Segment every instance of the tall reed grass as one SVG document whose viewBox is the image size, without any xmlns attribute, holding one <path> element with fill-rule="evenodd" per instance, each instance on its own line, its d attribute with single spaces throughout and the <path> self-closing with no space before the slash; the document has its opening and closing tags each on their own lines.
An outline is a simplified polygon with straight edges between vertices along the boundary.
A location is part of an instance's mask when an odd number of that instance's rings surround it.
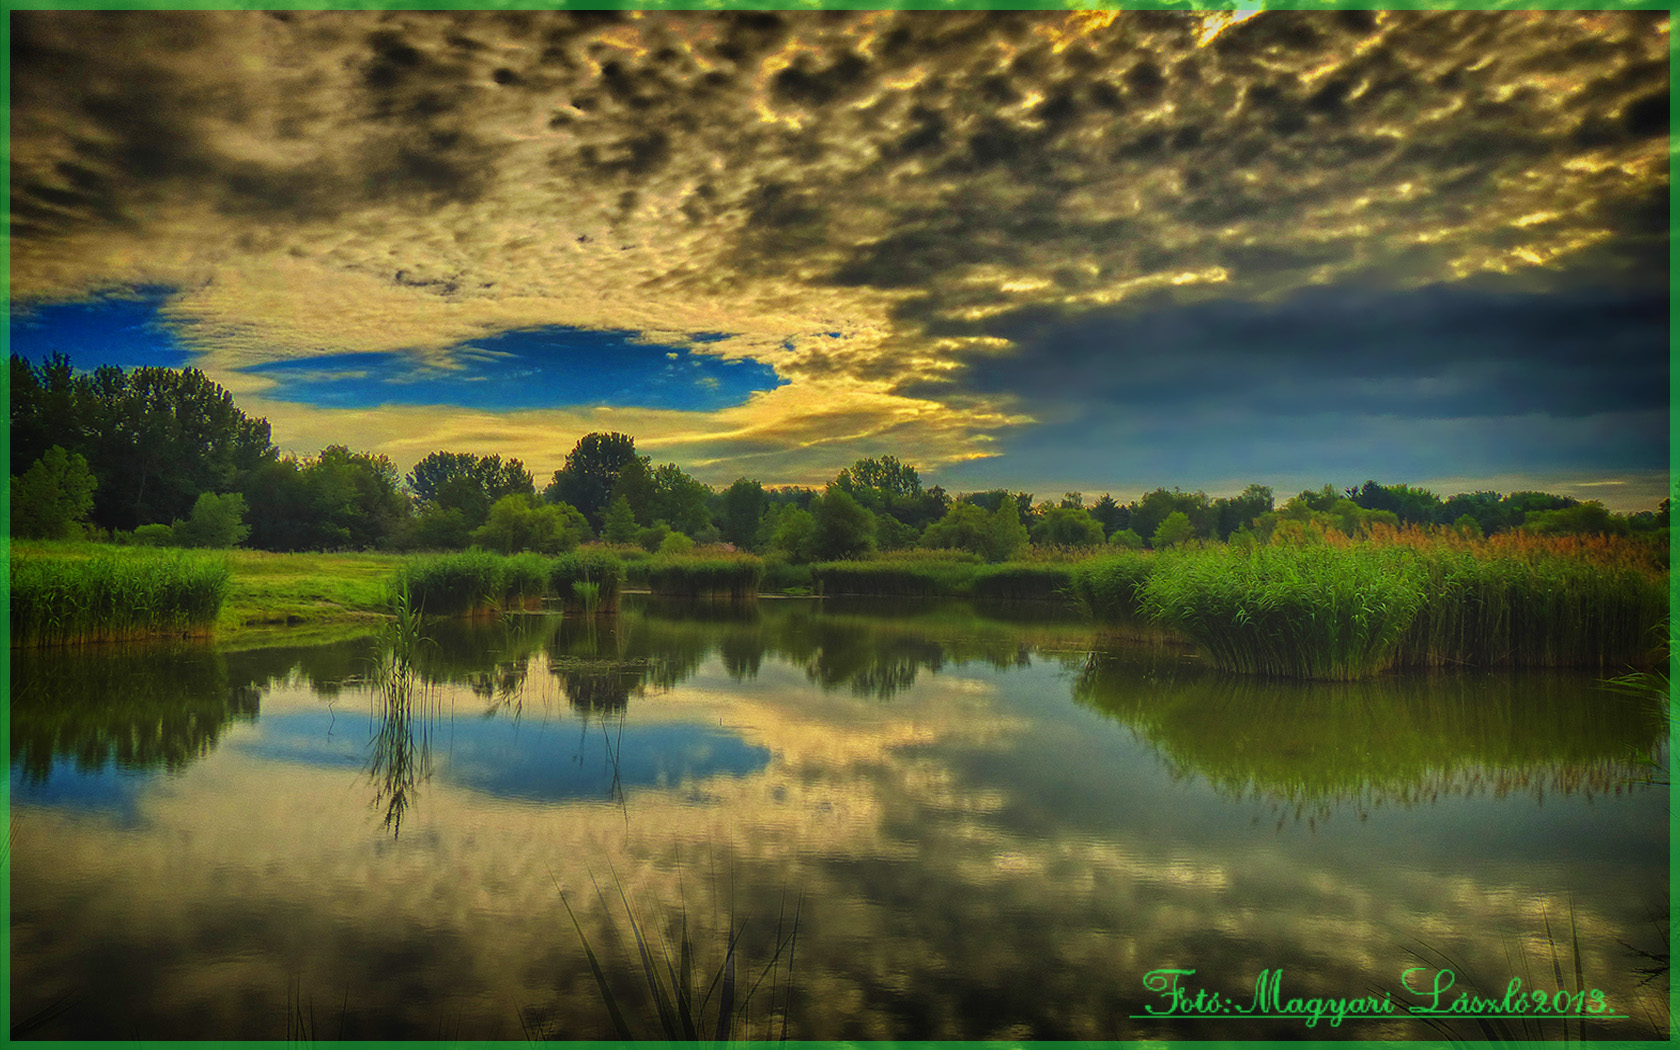
<svg viewBox="0 0 1680 1050">
<path fill-rule="evenodd" d="M 1042 563 L 1024 564 L 1007 563 L 998 565 L 977 567 L 967 586 L 968 593 L 973 597 L 988 599 L 1030 599 L 1051 600 L 1070 596 L 1073 584 L 1074 566 L 1066 564 Z"/>
<path fill-rule="evenodd" d="M 748 554 L 701 556 L 660 556 L 645 563 L 647 585 L 654 595 L 674 597 L 726 597 L 733 600 L 757 598 L 765 570 L 762 558 Z"/>
<path fill-rule="evenodd" d="M 505 556 L 482 550 L 469 551 L 415 559 L 400 566 L 391 584 L 393 599 L 405 587 L 414 607 L 428 615 L 489 615 L 513 609 L 539 607 L 548 585 L 548 559 L 532 553 Z"/>
<path fill-rule="evenodd" d="M 1234 548 L 1212 546 L 1159 558 L 1154 571 L 1137 592 L 1139 609 L 1158 622 L 1181 632 L 1209 654 L 1215 665 L 1227 671 L 1280 677 L 1350 680 L 1381 672 L 1389 665 L 1395 646 L 1424 602 L 1423 580 L 1415 556 L 1398 549 L 1346 552 L 1325 546 Z"/>
<path fill-rule="evenodd" d="M 625 563 L 615 552 L 599 549 L 582 548 L 550 560 L 548 568 L 550 589 L 570 610 L 591 613 L 616 611 L 626 576 Z M 592 602 L 586 605 L 576 587 L 580 583 L 593 588 Z"/>
<path fill-rule="evenodd" d="M 1137 592 L 1154 571 L 1156 555 L 1137 550 L 1089 559 L 1074 566 L 1070 573 L 1069 593 L 1087 615 L 1097 620 L 1113 623 L 1131 623 L 1141 619 Z"/>
<path fill-rule="evenodd" d="M 826 595 L 850 595 L 896 597 L 927 597 L 963 594 L 981 566 L 967 561 L 933 559 L 922 561 L 842 561 L 813 564 L 810 568 L 814 581 Z"/>
<path fill-rule="evenodd" d="M 230 571 L 225 557 L 135 549 L 116 554 L 97 554 L 91 557 L 12 554 L 10 567 L 11 633 L 13 646 L 71 645 L 157 636 L 201 636 L 211 633 L 229 589 Z"/>
</svg>

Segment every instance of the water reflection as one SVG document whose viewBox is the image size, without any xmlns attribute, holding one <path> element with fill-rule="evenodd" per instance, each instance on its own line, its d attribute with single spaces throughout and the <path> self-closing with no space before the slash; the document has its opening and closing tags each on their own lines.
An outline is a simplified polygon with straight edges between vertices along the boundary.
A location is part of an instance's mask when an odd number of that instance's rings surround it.
<svg viewBox="0 0 1680 1050">
<path fill-rule="evenodd" d="M 161 647 L 89 647 L 82 649 L 16 650 L 12 651 L 11 756 L 13 770 L 26 784 L 43 785 L 52 777 L 55 766 L 87 775 L 113 767 L 119 771 L 182 770 L 214 748 L 231 722 L 255 720 L 259 712 L 261 685 L 231 677 L 225 657 L 204 645 Z"/>
<path fill-rule="evenodd" d="M 1606 691 L 1593 677 L 1555 673 L 1469 674 L 1394 677 L 1351 683 L 1269 681 L 1211 673 L 1191 663 L 1143 653 L 1116 652 L 1093 655 L 1073 683 L 1073 698 L 1132 729 L 1158 753 L 1177 777 L 1199 776 L 1224 794 L 1284 802 L 1320 816 L 1345 803 L 1362 812 L 1372 805 L 1435 802 L 1442 796 L 1530 794 L 1616 794 L 1646 776 L 1667 745 L 1664 711 L 1647 700 Z"/>
<path fill-rule="evenodd" d="M 517 1038 L 527 1014 L 559 1038 L 611 1037 L 611 1026 L 555 889 L 564 886 L 615 987 L 634 989 L 642 977 L 631 933 L 592 894 L 620 879 L 651 934 L 675 945 L 687 922 L 710 973 L 744 918 L 743 958 L 768 959 L 783 898 L 806 900 L 791 1004 L 773 1021 L 796 1039 L 1428 1038 L 1414 1021 L 1308 1032 L 1294 1021 L 1242 1028 L 1134 1020 L 1150 1004 L 1139 978 L 1151 966 L 1192 966 L 1233 994 L 1274 966 L 1301 995 L 1347 995 L 1396 980 L 1410 944 L 1436 945 L 1494 983 L 1502 979 L 1507 936 L 1534 942 L 1545 921 L 1578 915 L 1587 977 L 1643 1010 L 1625 943 L 1648 947 L 1646 905 L 1666 884 L 1666 801 L 1648 788 L 1616 796 L 1613 780 L 1664 747 L 1662 722 L 1572 676 L 1511 676 L 1301 687 L 1214 678 L 1177 649 L 1113 649 L 1081 623 L 932 602 L 878 610 L 860 602 L 768 602 L 728 613 L 628 598 L 620 615 L 591 623 L 538 616 L 429 624 L 405 693 L 385 696 L 369 639 L 310 649 L 209 655 L 211 674 L 167 663 L 106 673 L 111 692 L 136 673 L 188 684 L 176 703 L 222 725 L 138 794 L 145 820 L 125 822 L 21 798 L 12 926 L 19 1016 L 91 987 L 86 1008 L 30 1033 L 56 1037 L 276 1037 L 294 1000 L 329 1001 L 346 1038 Z M 21 743 L 14 724 L 14 776 L 42 753 L 55 781 L 79 782 L 74 747 Z M 21 667 L 16 684 L 55 693 L 57 669 Z M 1276 829 L 1250 817 L 1268 806 L 1307 814 Z M 1362 818 L 1309 827 L 1315 815 L 1352 810 Z"/>
</svg>

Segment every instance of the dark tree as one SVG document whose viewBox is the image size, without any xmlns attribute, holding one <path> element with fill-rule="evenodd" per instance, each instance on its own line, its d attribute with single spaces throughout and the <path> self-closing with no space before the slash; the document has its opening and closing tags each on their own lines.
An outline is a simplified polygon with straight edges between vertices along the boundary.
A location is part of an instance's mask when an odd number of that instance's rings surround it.
<svg viewBox="0 0 1680 1050">
<path fill-rule="evenodd" d="M 625 434 L 595 432 L 580 439 L 566 458 L 563 467 L 554 473 L 552 482 L 545 493 L 550 502 L 565 502 L 582 511 L 593 530 L 600 531 L 604 512 L 623 471 L 631 463 L 637 461 L 633 438 Z"/>
<path fill-rule="evenodd" d="M 725 540 L 743 550 L 755 548 L 759 524 L 769 504 L 764 488 L 755 480 L 740 477 L 723 494 L 720 526 Z"/>
<path fill-rule="evenodd" d="M 491 506 L 505 496 L 535 494 L 533 479 L 520 460 L 513 458 L 504 463 L 499 455 L 481 456 L 470 453 L 440 451 L 429 454 L 416 465 L 407 478 L 410 489 L 421 503 L 441 509 L 458 510 L 470 528 L 483 522 Z"/>
</svg>

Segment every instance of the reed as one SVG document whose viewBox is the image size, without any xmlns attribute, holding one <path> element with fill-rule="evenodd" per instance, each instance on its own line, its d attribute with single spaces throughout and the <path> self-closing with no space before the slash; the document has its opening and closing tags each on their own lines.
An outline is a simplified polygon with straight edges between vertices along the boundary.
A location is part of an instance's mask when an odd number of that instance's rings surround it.
<svg viewBox="0 0 1680 1050">
<path fill-rule="evenodd" d="M 417 559 L 400 566 L 392 583 L 393 596 L 405 587 L 413 603 L 430 615 L 456 616 L 493 613 L 499 610 L 507 596 L 508 558 L 487 551 L 472 550 Z"/>
<path fill-rule="evenodd" d="M 1398 548 L 1351 550 L 1311 545 L 1246 549 L 1212 546 L 1161 558 L 1147 581 L 1138 590 L 1138 606 L 1146 615 L 1192 639 L 1221 670 L 1279 677 L 1350 680 L 1381 672 L 1391 664 L 1396 646 L 1424 602 L 1423 576 L 1415 553 Z"/>
<path fill-rule="evenodd" d="M 969 593 L 976 598 L 1013 600 L 1020 599 L 1054 600 L 1070 596 L 1073 584 L 1074 566 L 1067 564 L 1043 563 L 1006 563 L 992 566 L 978 567 L 968 586 Z"/>
<path fill-rule="evenodd" d="M 677 556 L 660 556 L 645 563 L 647 585 L 654 595 L 674 597 L 726 597 L 732 600 L 756 599 L 765 573 L 764 561 L 753 554 L 736 554 L 699 557 Z"/>
<path fill-rule="evenodd" d="M 811 566 L 812 577 L 824 594 L 896 597 L 928 597 L 964 594 L 981 566 L 963 561 L 941 560 L 903 561 L 847 561 L 820 563 Z"/>
<path fill-rule="evenodd" d="M 548 580 L 552 592 L 561 598 L 567 609 L 589 613 L 616 611 L 626 575 L 625 564 L 615 552 L 597 548 L 581 548 L 548 561 Z M 587 608 L 576 586 L 580 582 L 594 587 L 593 605 Z"/>
<path fill-rule="evenodd" d="M 761 592 L 780 593 L 794 595 L 809 594 L 814 586 L 814 579 L 809 565 L 791 563 L 783 556 L 774 554 L 764 559 L 764 574 L 760 584 Z"/>
<path fill-rule="evenodd" d="M 161 636 L 202 636 L 211 633 L 229 589 L 230 572 L 225 556 L 132 549 L 119 553 L 101 553 L 86 557 L 12 553 L 10 569 L 11 631 L 13 646 L 73 645 Z"/>
<path fill-rule="evenodd" d="M 1135 623 L 1142 619 L 1138 605 L 1138 591 L 1154 571 L 1156 555 L 1136 550 L 1089 559 L 1074 566 L 1070 572 L 1069 593 L 1090 618 L 1111 623 Z"/>
<path fill-rule="evenodd" d="M 504 609 L 539 609 L 548 590 L 550 570 L 549 559 L 535 553 L 523 553 L 508 557 L 505 561 L 502 585 L 502 605 Z"/>
</svg>

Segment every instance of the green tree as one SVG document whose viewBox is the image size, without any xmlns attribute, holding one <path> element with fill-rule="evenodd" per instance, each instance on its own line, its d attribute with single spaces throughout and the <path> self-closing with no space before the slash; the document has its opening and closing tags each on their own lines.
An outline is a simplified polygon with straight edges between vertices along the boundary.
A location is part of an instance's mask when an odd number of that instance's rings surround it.
<svg viewBox="0 0 1680 1050">
<path fill-rule="evenodd" d="M 1078 547 L 1098 546 L 1105 542 L 1101 524 L 1081 506 L 1076 508 L 1065 502 L 1061 505 L 1047 509 L 1031 532 L 1032 542 L 1039 544 Z"/>
<path fill-rule="evenodd" d="M 1144 547 L 1144 540 L 1138 533 L 1129 528 L 1116 531 L 1109 539 L 1108 544 L 1126 549 L 1139 550 Z"/>
<path fill-rule="evenodd" d="M 1164 549 L 1184 543 L 1194 536 L 1194 529 L 1188 515 L 1182 511 L 1174 511 L 1161 522 L 1152 535 L 1151 544 L 1155 549 Z"/>
<path fill-rule="evenodd" d="M 1028 528 L 1020 522 L 1018 501 L 1009 499 L 1001 500 L 997 508 L 988 518 L 983 541 L 985 558 L 992 562 L 1006 561 L 1027 545 L 1029 538 Z"/>
<path fill-rule="evenodd" d="M 819 558 L 814 513 L 794 505 L 774 506 L 767 512 L 764 525 L 768 534 L 764 546 L 783 553 L 794 563 L 805 564 Z"/>
<path fill-rule="evenodd" d="M 490 507 L 484 524 L 470 534 L 475 545 L 507 554 L 525 550 L 546 554 L 557 554 L 575 548 L 585 536 L 586 522 L 576 510 L 565 504 L 546 504 L 532 494 L 523 493 L 504 496 Z"/>
<path fill-rule="evenodd" d="M 760 482 L 743 478 L 738 479 L 723 493 L 720 525 L 723 539 L 741 549 L 759 549 L 758 528 L 770 503 Z"/>
<path fill-rule="evenodd" d="M 992 515 L 976 504 L 960 500 L 951 505 L 943 517 L 926 528 L 920 541 L 923 546 L 935 549 L 960 549 L 983 555 L 986 551 L 986 533 Z"/>
<path fill-rule="evenodd" d="M 503 462 L 499 455 L 482 456 L 470 453 L 435 451 L 420 460 L 410 472 L 407 478 L 409 488 L 421 503 L 460 510 L 468 524 L 475 525 L 484 521 L 492 505 L 505 496 L 534 494 L 533 477 L 518 458 Z"/>
<path fill-rule="evenodd" d="M 1215 510 L 1217 535 L 1224 540 L 1238 530 L 1252 525 L 1256 518 L 1275 509 L 1273 491 L 1270 487 L 1251 483 L 1237 497 L 1216 499 L 1213 505 Z"/>
<path fill-rule="evenodd" d="M 246 507 L 244 497 L 238 493 L 217 494 L 203 493 L 196 499 L 188 520 L 175 522 L 172 530 L 173 540 L 177 546 L 222 549 L 238 546 L 248 535 L 251 529 L 243 523 Z"/>
<path fill-rule="evenodd" d="M 1130 514 L 1129 509 L 1117 503 L 1109 494 L 1105 493 L 1092 507 L 1091 514 L 1102 526 L 1106 536 L 1112 536 L 1116 531 L 1127 528 L 1130 524 Z"/>
<path fill-rule="evenodd" d="M 54 444 L 20 476 L 11 476 L 11 534 L 21 538 L 69 538 L 78 534 L 94 505 L 94 493 L 98 484 L 84 457 Z"/>
<path fill-rule="evenodd" d="M 598 530 L 603 526 L 605 513 L 621 474 L 628 464 L 639 461 L 632 437 L 621 433 L 594 432 L 582 437 L 567 456 L 561 469 L 556 471 L 545 494 L 550 502 L 565 502 L 579 509 L 589 521 L 592 528 Z"/>
<path fill-rule="evenodd" d="M 672 528 L 692 537 L 712 524 L 708 504 L 711 491 L 707 486 L 690 476 L 674 463 L 660 465 L 652 472 L 652 488 L 650 514 L 653 521 L 665 520 Z"/>
<path fill-rule="evenodd" d="M 109 365 L 81 375 L 71 371 L 68 360 L 59 354 L 39 368 L 13 357 L 12 425 L 14 465 L 33 462 L 55 444 L 83 456 L 98 483 L 91 518 L 100 528 L 130 530 L 140 524 L 186 517 L 199 493 L 237 490 L 251 472 L 276 456 L 266 420 L 250 419 L 234 403 L 231 395 L 195 369 L 138 368 L 128 372 Z"/>
<path fill-rule="evenodd" d="M 872 551 L 875 546 L 876 522 L 873 515 L 842 489 L 837 486 L 831 488 L 821 499 L 813 503 L 816 555 L 819 559 L 840 559 L 856 557 Z"/>
<path fill-rule="evenodd" d="M 625 545 L 635 542 L 639 530 L 628 498 L 621 495 L 612 500 L 604 515 L 601 530 L 601 538 L 608 543 Z"/>
</svg>

